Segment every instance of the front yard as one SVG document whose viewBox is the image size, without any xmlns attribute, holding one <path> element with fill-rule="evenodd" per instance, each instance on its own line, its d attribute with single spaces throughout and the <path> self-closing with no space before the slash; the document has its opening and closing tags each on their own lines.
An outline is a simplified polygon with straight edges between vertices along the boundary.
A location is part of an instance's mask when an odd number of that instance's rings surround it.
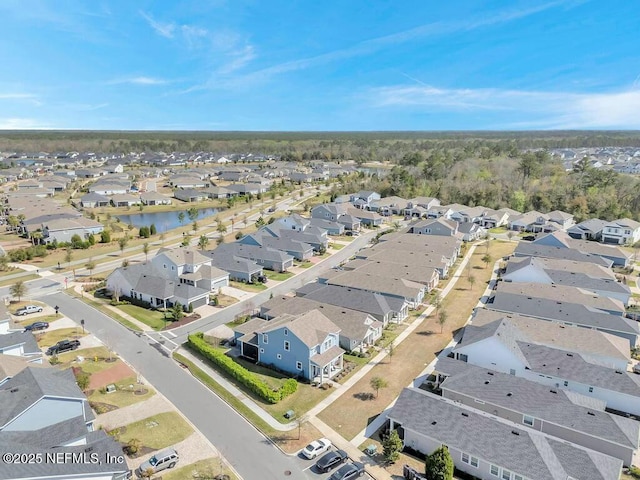
<svg viewBox="0 0 640 480">
<path fill-rule="evenodd" d="M 47 331 L 43 332 L 37 335 L 36 339 L 39 347 L 42 348 L 46 348 L 53 345 L 62 340 L 69 339 L 79 339 L 88 334 L 85 332 L 83 335 L 82 327 L 74 327 L 68 328 Z"/>
<path fill-rule="evenodd" d="M 138 440 L 142 446 L 152 450 L 156 450 L 171 446 L 183 440 L 193 433 L 193 430 L 177 412 L 165 412 L 110 431 L 109 433 L 115 437 L 118 441 L 124 444 L 133 439 Z"/>
<path fill-rule="evenodd" d="M 264 291 L 269 287 L 261 283 L 255 283 L 251 284 L 240 282 L 234 281 L 230 281 L 229 286 L 245 291 L 254 293 Z"/>
<path fill-rule="evenodd" d="M 288 279 L 294 276 L 294 273 L 290 272 L 277 272 L 269 270 L 264 270 L 264 273 L 266 277 L 270 280 L 279 281 L 283 281 Z"/>
<path fill-rule="evenodd" d="M 130 304 L 125 304 L 115 307 L 155 330 L 162 330 L 165 326 L 167 320 L 165 320 L 164 312 L 144 308 Z"/>
<path fill-rule="evenodd" d="M 105 385 L 90 392 L 88 398 L 91 404 L 97 412 L 109 411 L 115 408 L 123 408 L 148 399 L 155 394 L 154 390 L 148 386 L 144 385 L 137 385 L 137 377 L 127 377 L 116 381 L 107 383 L 115 385 L 116 390 L 112 392 L 107 392 Z M 83 365 L 83 372 L 85 370 Z"/>
<path fill-rule="evenodd" d="M 206 479 L 214 478 L 218 475 L 227 475 L 232 480 L 237 480 L 237 478 L 233 472 L 218 458 L 212 458 L 199 461 L 186 466 L 168 471 L 169 473 L 162 472 L 162 480 Z"/>
</svg>

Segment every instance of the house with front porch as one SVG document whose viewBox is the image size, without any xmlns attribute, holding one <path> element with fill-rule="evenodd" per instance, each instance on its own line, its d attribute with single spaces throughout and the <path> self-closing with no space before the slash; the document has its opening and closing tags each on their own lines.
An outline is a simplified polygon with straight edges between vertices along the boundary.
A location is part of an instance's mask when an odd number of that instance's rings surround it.
<svg viewBox="0 0 640 480">
<path fill-rule="evenodd" d="M 456 236 L 458 229 L 458 224 L 456 221 L 450 220 L 441 217 L 434 219 L 425 219 L 412 224 L 409 231 L 411 233 L 420 235 Z"/>
<path fill-rule="evenodd" d="M 236 327 L 234 331 L 234 337 L 240 349 L 241 355 L 263 365 L 271 365 L 278 369 L 311 381 L 323 382 L 332 378 L 343 369 L 343 350 L 339 345 L 339 328 L 317 309 L 298 315 L 285 314 L 268 321 L 258 317 Z"/>
<path fill-rule="evenodd" d="M 348 352 L 365 349 L 373 345 L 382 335 L 383 323 L 377 320 L 367 313 L 351 309 L 318 302 L 299 296 L 276 296 L 261 305 L 259 315 L 266 320 L 276 318 L 284 314 L 298 315 L 315 309 L 319 311 L 340 328 L 339 341 L 339 346 Z"/>
<path fill-rule="evenodd" d="M 612 222 L 608 222 L 604 227 L 602 231 L 602 242 L 606 243 L 622 245 L 628 244 L 632 245 L 640 241 L 640 222 L 626 218 L 623 218 Z"/>
</svg>

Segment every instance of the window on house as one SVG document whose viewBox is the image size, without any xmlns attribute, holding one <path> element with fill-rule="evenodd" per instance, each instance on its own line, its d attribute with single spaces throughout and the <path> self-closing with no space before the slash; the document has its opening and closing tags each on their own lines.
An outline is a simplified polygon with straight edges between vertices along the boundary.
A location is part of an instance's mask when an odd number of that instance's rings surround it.
<svg viewBox="0 0 640 480">
<path fill-rule="evenodd" d="M 589 392 L 592 393 L 594 389 L 594 387 L 589 387 Z"/>
<path fill-rule="evenodd" d="M 514 480 L 524 480 L 524 477 L 518 474 L 514 474 Z"/>
<path fill-rule="evenodd" d="M 298 361 L 296 363 L 296 369 L 298 370 L 302 370 L 302 363 Z"/>
<path fill-rule="evenodd" d="M 471 456 L 470 463 L 470 465 L 476 468 L 478 468 L 479 464 L 479 459 L 476 457 Z"/>
<path fill-rule="evenodd" d="M 290 342 L 288 341 L 284 341 L 284 350 L 286 351 L 290 351 Z"/>
<path fill-rule="evenodd" d="M 511 480 L 511 472 L 505 469 L 503 469 L 502 472 L 502 477 L 501 475 L 502 480 Z"/>
<path fill-rule="evenodd" d="M 510 369 L 510 375 L 516 375 L 516 370 L 514 369 Z"/>
<path fill-rule="evenodd" d="M 499 476 L 499 467 L 495 466 L 496 465 L 491 465 L 490 467 L 490 471 L 491 475 L 498 476 Z"/>
<path fill-rule="evenodd" d="M 285 328 L 284 330 L 284 334 L 285 336 L 288 335 L 288 329 Z"/>
<path fill-rule="evenodd" d="M 523 415 L 523 422 L 525 425 L 532 426 L 534 425 L 534 417 L 527 415 Z"/>
<path fill-rule="evenodd" d="M 165 264 L 163 264 L 163 268 L 165 268 L 166 270 L 167 266 L 166 264 Z"/>
<path fill-rule="evenodd" d="M 466 453 L 462 453 L 461 458 L 463 463 L 469 464 L 470 462 L 470 458 L 468 454 Z"/>
<path fill-rule="evenodd" d="M 263 339 L 263 343 L 267 344 L 268 342 L 268 335 L 266 334 L 264 334 L 262 335 Z"/>
<path fill-rule="evenodd" d="M 568 381 L 564 381 L 563 383 L 565 387 L 568 386 L 569 382 Z"/>
</svg>

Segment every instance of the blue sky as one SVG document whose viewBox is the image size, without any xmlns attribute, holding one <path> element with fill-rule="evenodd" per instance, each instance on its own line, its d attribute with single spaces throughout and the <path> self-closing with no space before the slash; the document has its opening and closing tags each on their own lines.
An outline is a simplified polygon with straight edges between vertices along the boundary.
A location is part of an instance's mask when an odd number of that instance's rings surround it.
<svg viewBox="0 0 640 480">
<path fill-rule="evenodd" d="M 0 129 L 279 130 L 417 130 L 640 129 L 640 9 L 634 0 L 528 2 L 484 0 L 440 2 L 433 1 L 327 0 L 322 2 L 261 0 L 120 0 L 116 1 L 32 0 L 0 0 Z"/>
</svg>

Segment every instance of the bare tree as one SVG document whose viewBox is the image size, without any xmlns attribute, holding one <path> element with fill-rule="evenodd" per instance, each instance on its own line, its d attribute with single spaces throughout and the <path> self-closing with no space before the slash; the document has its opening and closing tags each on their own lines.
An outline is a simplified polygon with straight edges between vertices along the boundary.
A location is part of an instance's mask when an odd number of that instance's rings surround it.
<svg viewBox="0 0 640 480">
<path fill-rule="evenodd" d="M 438 316 L 438 322 L 441 328 L 441 332 L 439 333 L 443 333 L 443 328 L 448 319 L 448 313 L 445 311 L 447 310 L 441 310 Z"/>
</svg>

